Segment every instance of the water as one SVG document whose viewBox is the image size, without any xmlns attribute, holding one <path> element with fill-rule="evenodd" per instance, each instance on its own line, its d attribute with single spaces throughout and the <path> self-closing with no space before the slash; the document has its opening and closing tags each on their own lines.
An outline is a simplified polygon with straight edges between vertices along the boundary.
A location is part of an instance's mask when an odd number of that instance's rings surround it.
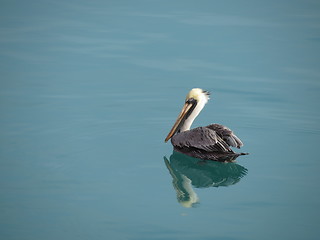
<svg viewBox="0 0 320 240">
<path fill-rule="evenodd" d="M 318 239 L 320 198 L 318 145 L 320 133 L 319 121 L 320 59 L 320 4 L 316 1 L 269 1 L 265 3 L 250 1 L 1 1 L 0 66 L 1 77 L 0 100 L 0 180 L 1 184 L 0 211 L 0 239 L 265 239 Z M 163 143 L 182 105 L 186 94 L 192 87 L 200 87 L 212 92 L 212 98 L 193 125 L 202 126 L 216 122 L 231 127 L 246 145 L 241 150 L 251 155 L 239 157 L 235 164 L 202 163 L 196 160 L 172 155 L 172 145 Z"/>
</svg>

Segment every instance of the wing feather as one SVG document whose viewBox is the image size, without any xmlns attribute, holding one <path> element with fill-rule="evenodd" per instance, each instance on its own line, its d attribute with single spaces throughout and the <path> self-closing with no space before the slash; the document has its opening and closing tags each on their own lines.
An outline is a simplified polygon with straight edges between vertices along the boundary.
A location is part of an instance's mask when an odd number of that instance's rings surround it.
<svg viewBox="0 0 320 240">
<path fill-rule="evenodd" d="M 200 127 L 179 133 L 172 137 L 171 141 L 174 147 L 181 149 L 196 149 L 205 151 L 210 152 L 234 152 L 230 148 L 227 142 L 225 142 L 221 136 L 214 130 L 206 127 Z"/>
<path fill-rule="evenodd" d="M 181 150 L 205 151 L 206 152 L 217 152 L 234 153 L 230 147 L 235 147 L 239 148 L 244 145 L 241 140 L 228 128 L 222 125 L 218 124 L 212 124 L 205 127 L 200 127 L 179 133 L 172 137 L 171 141 L 174 147 Z"/>
<path fill-rule="evenodd" d="M 243 144 L 241 140 L 233 133 L 233 131 L 225 126 L 218 124 L 212 124 L 205 127 L 211 129 L 214 131 L 230 146 L 239 148 L 244 145 Z"/>
</svg>

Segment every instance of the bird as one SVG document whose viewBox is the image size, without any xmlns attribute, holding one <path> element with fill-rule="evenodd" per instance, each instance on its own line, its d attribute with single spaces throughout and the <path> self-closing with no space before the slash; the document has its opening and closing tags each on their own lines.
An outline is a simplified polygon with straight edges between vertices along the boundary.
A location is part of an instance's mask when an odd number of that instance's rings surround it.
<svg viewBox="0 0 320 240">
<path fill-rule="evenodd" d="M 232 130 L 227 127 L 220 124 L 211 124 L 207 126 L 190 129 L 193 122 L 207 103 L 210 98 L 210 92 L 207 91 L 200 88 L 194 88 L 187 94 L 184 105 L 175 123 L 165 139 L 166 143 L 170 138 L 175 152 L 176 151 L 192 157 L 207 160 L 212 160 L 224 162 L 233 162 L 239 155 L 246 155 L 249 153 L 237 153 L 232 150 L 231 147 L 239 148 L 243 146 L 243 142 L 234 134 Z"/>
</svg>

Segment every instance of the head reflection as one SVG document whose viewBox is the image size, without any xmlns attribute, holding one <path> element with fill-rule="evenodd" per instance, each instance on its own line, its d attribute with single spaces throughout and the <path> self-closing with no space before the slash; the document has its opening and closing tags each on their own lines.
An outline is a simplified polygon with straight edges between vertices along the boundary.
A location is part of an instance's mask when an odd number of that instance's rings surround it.
<svg viewBox="0 0 320 240">
<path fill-rule="evenodd" d="M 199 203 L 199 199 L 192 186 L 196 188 L 203 188 L 225 186 L 229 186 L 237 183 L 243 177 L 247 174 L 247 169 L 235 163 L 225 162 L 210 161 L 193 158 L 174 151 L 169 160 L 165 157 L 164 158 L 165 163 L 173 179 L 172 183 L 177 195 L 177 200 L 182 206 L 187 208 L 194 207 Z"/>
</svg>

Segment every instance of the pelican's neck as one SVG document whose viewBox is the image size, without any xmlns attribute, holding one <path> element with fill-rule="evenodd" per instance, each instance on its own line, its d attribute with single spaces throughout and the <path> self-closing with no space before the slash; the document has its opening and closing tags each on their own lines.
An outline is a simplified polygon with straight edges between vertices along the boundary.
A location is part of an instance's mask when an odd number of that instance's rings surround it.
<svg viewBox="0 0 320 240">
<path fill-rule="evenodd" d="M 205 101 L 199 101 L 196 106 L 192 112 L 186 120 L 185 120 L 180 129 L 180 133 L 181 132 L 185 131 L 190 130 L 192 124 L 195 119 L 199 114 L 204 107 L 207 101 L 207 100 Z"/>
</svg>

